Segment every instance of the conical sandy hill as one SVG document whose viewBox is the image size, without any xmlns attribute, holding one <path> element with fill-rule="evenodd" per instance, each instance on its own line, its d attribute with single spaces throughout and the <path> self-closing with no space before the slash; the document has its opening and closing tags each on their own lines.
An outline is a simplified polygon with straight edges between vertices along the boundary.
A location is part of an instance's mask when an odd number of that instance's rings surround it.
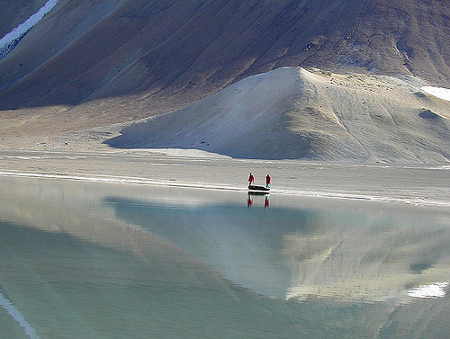
<svg viewBox="0 0 450 339">
<path fill-rule="evenodd" d="M 300 68 L 282 68 L 245 79 L 189 107 L 153 118 L 143 123 L 133 125 L 123 130 L 123 135 L 110 141 L 114 147 L 179 148 L 195 148 L 234 157 L 280 159 L 301 158 L 327 160 L 434 162 L 448 161 L 450 149 L 450 102 L 426 95 L 412 85 L 395 78 L 358 75 L 339 75 L 317 71 L 310 72 Z"/>
</svg>

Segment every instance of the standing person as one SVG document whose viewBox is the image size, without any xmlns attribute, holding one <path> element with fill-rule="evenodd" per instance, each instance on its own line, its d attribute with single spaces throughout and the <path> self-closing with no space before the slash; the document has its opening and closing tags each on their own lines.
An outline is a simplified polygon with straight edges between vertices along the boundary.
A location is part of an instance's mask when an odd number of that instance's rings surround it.
<svg viewBox="0 0 450 339">
<path fill-rule="evenodd" d="M 250 173 L 248 181 L 249 181 L 249 186 L 254 184 L 255 178 L 253 174 L 251 173 Z"/>
<path fill-rule="evenodd" d="M 271 183 L 271 178 L 269 174 L 267 174 L 266 179 L 266 187 L 269 188 Z"/>
</svg>

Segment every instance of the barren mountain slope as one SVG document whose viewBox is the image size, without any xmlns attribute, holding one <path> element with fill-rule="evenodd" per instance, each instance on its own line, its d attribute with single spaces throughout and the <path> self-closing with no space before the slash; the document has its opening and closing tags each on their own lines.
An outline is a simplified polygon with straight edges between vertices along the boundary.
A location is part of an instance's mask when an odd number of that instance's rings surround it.
<svg viewBox="0 0 450 339">
<path fill-rule="evenodd" d="M 159 0 L 107 0 L 84 1 L 78 0 L 61 0 L 58 4 L 20 43 L 12 53 L 0 61 L 0 104 L 2 124 L 0 130 L 4 135 L 51 133 L 135 119 L 183 107 L 244 78 L 283 66 L 313 66 L 332 71 L 385 73 L 415 75 L 435 85 L 448 85 L 450 77 L 450 5 L 448 1 L 394 0 L 335 0 L 331 1 L 293 0 L 270 1 L 206 0 L 179 1 Z"/>
<path fill-rule="evenodd" d="M 416 88 L 398 79 L 384 76 L 346 75 L 328 74 L 318 71 L 312 73 L 300 68 L 280 68 L 268 73 L 247 78 L 187 108 L 148 119 L 148 121 L 130 126 L 122 131 L 122 135 L 108 142 L 115 147 L 132 148 L 136 147 L 153 148 L 192 148 L 242 158 L 339 160 L 403 162 L 445 162 L 450 160 L 450 102 L 426 95 Z"/>
</svg>

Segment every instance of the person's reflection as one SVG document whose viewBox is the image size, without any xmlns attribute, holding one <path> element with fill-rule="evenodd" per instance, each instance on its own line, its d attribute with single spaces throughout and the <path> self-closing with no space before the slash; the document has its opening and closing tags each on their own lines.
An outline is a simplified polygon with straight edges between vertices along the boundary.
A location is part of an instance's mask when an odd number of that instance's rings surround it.
<svg viewBox="0 0 450 339">
<path fill-rule="evenodd" d="M 252 207 L 253 203 L 253 197 L 249 194 L 248 193 L 248 197 L 247 204 L 248 208 Z"/>
<path fill-rule="evenodd" d="M 250 193 L 248 193 L 247 204 L 248 208 L 252 207 L 254 203 L 254 195 Z M 265 208 L 269 208 L 270 205 L 269 194 L 265 194 L 264 197 L 264 206 Z M 259 200 L 259 199 L 260 198 L 256 199 Z"/>
</svg>

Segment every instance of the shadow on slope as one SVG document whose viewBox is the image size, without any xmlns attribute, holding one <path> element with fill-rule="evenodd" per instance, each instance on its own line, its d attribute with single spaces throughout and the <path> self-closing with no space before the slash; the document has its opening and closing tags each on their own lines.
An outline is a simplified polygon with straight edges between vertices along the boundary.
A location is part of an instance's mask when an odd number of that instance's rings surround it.
<svg viewBox="0 0 450 339">
<path fill-rule="evenodd" d="M 423 2 L 394 0 L 344 1 L 327 2 L 285 0 L 279 1 L 166 1 L 123 0 L 114 2 L 103 0 L 92 2 L 74 0 L 69 2 L 63 2 L 30 32 L 9 56 L 0 62 L 0 109 L 5 110 L 56 105 L 74 105 L 95 100 L 127 95 L 133 95 L 131 101 L 140 103 L 140 108 L 147 116 L 190 104 L 243 78 L 284 66 L 311 66 L 334 70 L 378 71 L 417 75 L 444 84 L 448 79 L 448 44 L 440 43 L 448 40 L 450 8 L 437 0 Z M 121 110 L 116 107 L 109 112 L 111 122 L 122 122 L 134 116 L 135 111 Z"/>
<path fill-rule="evenodd" d="M 168 148 L 197 149 L 238 158 L 337 160 L 404 162 L 445 162 L 449 160 L 450 140 L 449 110 L 450 103 L 427 96 L 418 97 L 415 90 L 404 82 L 394 78 L 357 75 L 345 76 L 318 71 L 309 72 L 301 68 L 281 68 L 270 72 L 245 79 L 189 107 L 148 119 L 143 122 L 134 124 L 122 130 L 122 135 L 107 141 L 110 146 L 121 148 Z"/>
</svg>

